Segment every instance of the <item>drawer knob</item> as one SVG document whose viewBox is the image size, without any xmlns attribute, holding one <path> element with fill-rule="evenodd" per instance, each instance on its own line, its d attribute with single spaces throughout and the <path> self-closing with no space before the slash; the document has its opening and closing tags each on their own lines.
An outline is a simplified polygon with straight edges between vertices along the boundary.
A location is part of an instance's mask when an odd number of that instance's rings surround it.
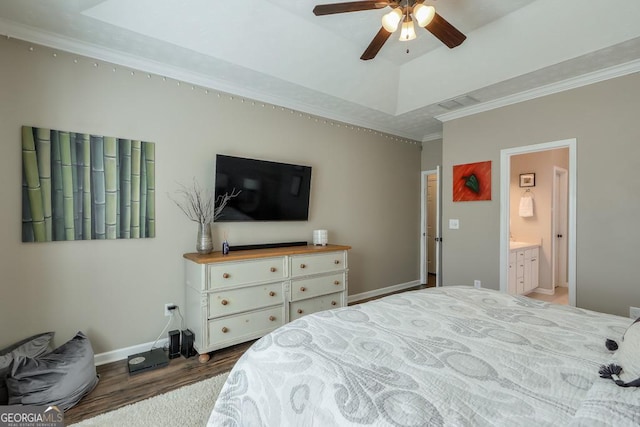
<svg viewBox="0 0 640 427">
<path fill-rule="evenodd" d="M 340 281 L 336 280 L 334 281 L 334 285 L 339 285 L 340 283 Z"/>
<path fill-rule="evenodd" d="M 274 291 L 270 291 L 269 294 L 269 296 L 273 297 L 274 295 L 275 297 L 275 292 Z"/>
<path fill-rule="evenodd" d="M 297 312 L 298 314 L 302 314 L 303 312 L 303 310 L 302 309 L 298 309 Z"/>
<path fill-rule="evenodd" d="M 337 302 L 336 301 L 332 301 L 331 304 L 333 306 L 337 305 Z"/>
<path fill-rule="evenodd" d="M 306 268 L 306 265 L 305 264 L 301 264 L 300 267 L 302 269 Z"/>
<path fill-rule="evenodd" d="M 335 259 L 334 264 L 340 264 L 340 260 L 336 260 Z"/>
<path fill-rule="evenodd" d="M 275 316 L 271 315 L 273 316 L 269 316 L 269 320 L 271 321 L 275 321 L 276 320 Z"/>
<path fill-rule="evenodd" d="M 231 276 L 227 273 L 225 273 L 221 276 L 226 279 L 230 277 Z"/>
<path fill-rule="evenodd" d="M 227 333 L 228 332 L 228 328 L 227 327 L 224 327 L 220 330 L 224 333 Z"/>
<path fill-rule="evenodd" d="M 300 287 L 300 291 L 304 292 L 305 290 L 306 292 L 306 288 L 304 287 Z"/>
<path fill-rule="evenodd" d="M 270 270 L 270 272 L 275 272 L 278 270 L 274 267 L 271 267 Z"/>
<path fill-rule="evenodd" d="M 228 303 L 229 302 L 225 299 L 224 298 L 221 302 L 222 305 L 227 305 Z"/>
</svg>

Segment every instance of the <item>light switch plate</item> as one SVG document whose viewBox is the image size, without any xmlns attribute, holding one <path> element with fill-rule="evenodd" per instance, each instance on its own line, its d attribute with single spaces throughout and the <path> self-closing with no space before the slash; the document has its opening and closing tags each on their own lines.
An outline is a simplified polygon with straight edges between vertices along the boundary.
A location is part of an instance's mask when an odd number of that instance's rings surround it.
<svg viewBox="0 0 640 427">
<path fill-rule="evenodd" d="M 459 219 L 449 219 L 449 229 L 459 229 Z"/>
</svg>

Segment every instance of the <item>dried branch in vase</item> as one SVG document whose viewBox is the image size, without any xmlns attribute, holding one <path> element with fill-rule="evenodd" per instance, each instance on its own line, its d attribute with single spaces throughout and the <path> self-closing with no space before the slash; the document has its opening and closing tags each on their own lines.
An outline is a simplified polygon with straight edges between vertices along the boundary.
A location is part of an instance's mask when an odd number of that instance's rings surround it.
<svg viewBox="0 0 640 427">
<path fill-rule="evenodd" d="M 214 222 L 219 217 L 229 201 L 231 199 L 238 196 L 240 194 L 241 190 L 236 191 L 234 187 L 231 194 L 227 193 L 218 196 L 215 201 L 215 206 L 213 218 Z"/>
<path fill-rule="evenodd" d="M 177 200 L 170 196 L 171 200 L 182 210 L 189 220 L 203 224 L 212 223 L 221 215 L 222 211 L 230 200 L 240 194 L 241 190 L 232 190 L 231 194 L 227 193 L 220 195 L 214 200 L 212 191 L 203 189 L 194 178 L 191 188 L 180 184 L 180 189 L 175 192 L 181 196 L 181 200 Z"/>
</svg>

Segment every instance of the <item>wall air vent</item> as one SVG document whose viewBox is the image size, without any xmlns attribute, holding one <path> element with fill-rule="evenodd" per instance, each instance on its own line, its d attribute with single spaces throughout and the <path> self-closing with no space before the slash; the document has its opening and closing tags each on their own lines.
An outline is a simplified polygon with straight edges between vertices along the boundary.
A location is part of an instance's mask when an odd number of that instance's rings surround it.
<svg viewBox="0 0 640 427">
<path fill-rule="evenodd" d="M 450 111 L 453 110 L 464 107 L 479 103 L 480 101 L 468 95 L 464 95 L 459 97 L 448 100 L 438 104 L 442 108 Z"/>
</svg>

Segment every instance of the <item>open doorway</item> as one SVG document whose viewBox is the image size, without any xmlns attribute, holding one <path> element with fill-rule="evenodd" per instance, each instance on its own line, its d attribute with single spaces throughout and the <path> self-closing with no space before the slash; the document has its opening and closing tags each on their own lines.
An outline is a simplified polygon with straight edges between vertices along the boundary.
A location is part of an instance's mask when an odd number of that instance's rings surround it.
<svg viewBox="0 0 640 427">
<path fill-rule="evenodd" d="M 427 171 L 422 172 L 421 191 L 421 227 L 420 276 L 421 284 L 431 287 L 436 286 L 441 286 L 442 282 L 441 273 L 441 248 L 440 191 L 440 167 L 435 170 Z"/>
<path fill-rule="evenodd" d="M 510 201 L 509 220 L 510 252 L 508 293 L 512 294 L 525 295 L 540 300 L 568 305 L 568 292 L 566 276 L 566 244 L 567 204 L 567 180 L 562 178 L 561 171 L 567 172 L 569 165 L 569 149 L 564 147 L 513 155 L 510 160 Z"/>
<path fill-rule="evenodd" d="M 575 231 L 576 227 L 576 141 L 573 139 L 501 150 L 501 206 L 500 291 L 516 294 L 527 294 L 545 300 L 576 305 L 575 261 L 576 239 Z"/>
</svg>

